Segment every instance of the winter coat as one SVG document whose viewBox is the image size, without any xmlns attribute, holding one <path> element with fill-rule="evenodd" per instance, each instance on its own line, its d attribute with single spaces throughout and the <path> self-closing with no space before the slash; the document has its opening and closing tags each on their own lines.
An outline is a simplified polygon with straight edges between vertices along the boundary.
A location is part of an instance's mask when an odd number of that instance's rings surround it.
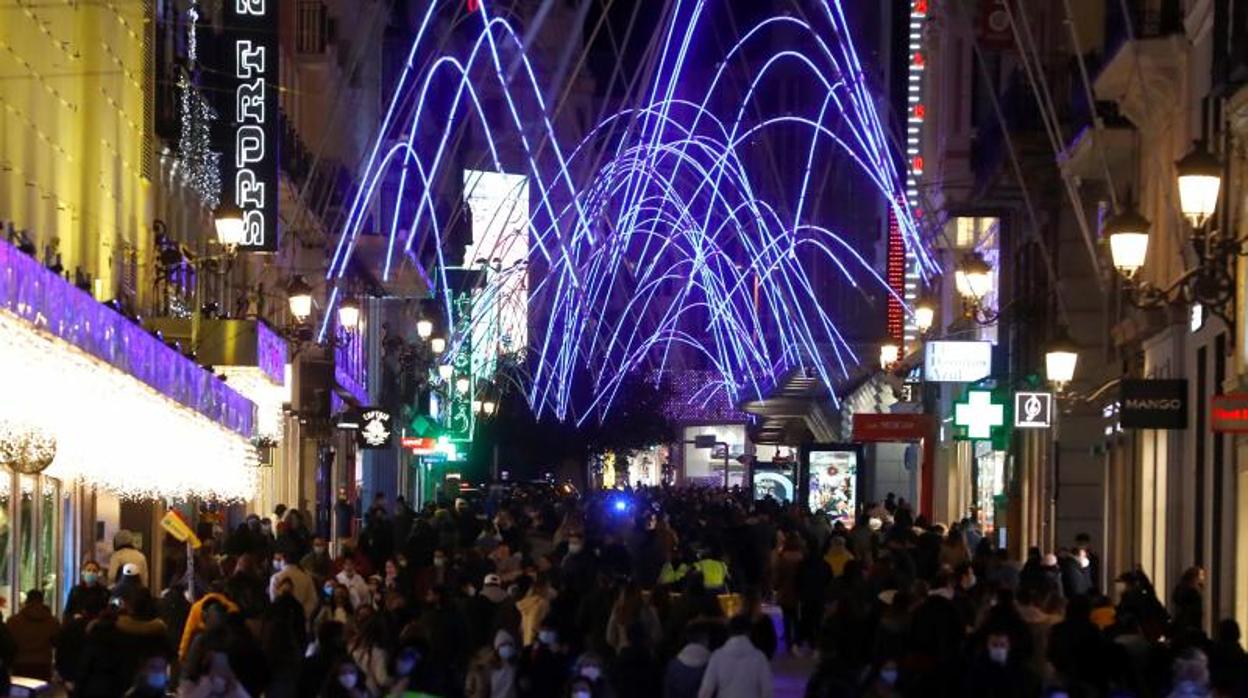
<svg viewBox="0 0 1248 698">
<path fill-rule="evenodd" d="M 110 595 L 107 587 L 102 584 L 97 583 L 89 585 L 80 582 L 72 588 L 67 599 L 64 614 L 66 619 L 78 614 L 94 617 L 107 607 Z"/>
<path fill-rule="evenodd" d="M 527 647 L 536 642 L 539 626 L 549 612 L 550 606 L 549 600 L 542 594 L 529 593 L 515 604 L 521 616 L 521 646 Z"/>
<path fill-rule="evenodd" d="M 711 654 L 709 649 L 703 645 L 695 643 L 689 643 L 666 666 L 662 698 L 693 698 L 697 695 Z"/>
<path fill-rule="evenodd" d="M 138 569 L 140 584 L 145 588 L 149 587 L 148 566 L 146 556 L 140 551 L 132 547 L 123 547 L 113 552 L 110 558 L 107 578 L 109 583 L 113 584 L 120 581 L 125 564 L 134 564 Z"/>
<path fill-rule="evenodd" d="M 738 635 L 732 637 L 720 648 L 711 654 L 698 693 L 698 698 L 771 698 L 773 694 L 772 677 L 770 665 L 764 654 L 753 646 L 747 637 Z"/>
<path fill-rule="evenodd" d="M 7 621 L 8 628 L 17 646 L 17 654 L 13 664 L 12 674 L 45 680 L 50 679 L 53 659 L 53 641 L 60 628 L 60 624 L 44 603 L 26 603 L 21 610 Z"/>
</svg>

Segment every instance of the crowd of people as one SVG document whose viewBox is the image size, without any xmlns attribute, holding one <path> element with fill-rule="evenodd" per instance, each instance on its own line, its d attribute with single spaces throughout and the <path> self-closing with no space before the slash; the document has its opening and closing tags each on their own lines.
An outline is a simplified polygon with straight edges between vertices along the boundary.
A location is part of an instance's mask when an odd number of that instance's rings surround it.
<svg viewBox="0 0 1248 698">
<path fill-rule="evenodd" d="M 0 659 L 11 674 L 60 680 L 73 697 L 414 696 L 625 698 L 765 698 L 773 693 L 772 659 L 785 652 L 812 668 L 805 694 L 813 698 L 849 696 L 1244 696 L 1246 659 L 1234 621 L 1221 622 L 1213 639 L 1202 633 L 1202 573 L 1194 568 L 1176 587 L 1169 612 L 1139 570 L 1117 578 L 1113 601 L 1100 586 L 1099 562 L 1085 535 L 1051 555 L 1033 549 L 1025 561 L 1012 561 L 968 520 L 947 527 L 929 523 L 895 498 L 867 506 L 853 526 L 768 499 L 755 502 L 738 491 L 647 487 L 562 498 L 521 488 L 503 496 L 414 509 L 379 496 L 366 511 L 358 534 L 331 545 L 313 532 L 302 512 L 280 507 L 272 519 L 254 516 L 184 559 L 168 559 L 166 580 L 150 580 L 147 562 L 127 531 L 119 533 L 107 569 L 87 561 L 58 619 L 34 590 L 0 632 Z"/>
</svg>

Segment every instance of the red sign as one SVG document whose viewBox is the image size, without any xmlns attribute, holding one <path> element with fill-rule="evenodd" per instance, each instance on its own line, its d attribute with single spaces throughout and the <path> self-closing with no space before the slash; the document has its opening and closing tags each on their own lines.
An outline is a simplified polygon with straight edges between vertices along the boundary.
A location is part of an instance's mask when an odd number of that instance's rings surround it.
<svg viewBox="0 0 1248 698">
<path fill-rule="evenodd" d="M 408 437 L 406 436 L 401 438 L 400 442 L 403 447 L 411 450 L 414 454 L 421 455 L 425 455 L 434 453 L 436 448 L 436 439 L 429 437 Z"/>
<path fill-rule="evenodd" d="M 853 415 L 853 440 L 861 442 L 904 441 L 916 441 L 934 436 L 933 419 L 929 414 L 881 414 L 865 413 Z"/>
<path fill-rule="evenodd" d="M 1213 396 L 1210 419 L 1210 424 L 1212 432 L 1233 433 L 1248 433 L 1248 394 L 1242 393 Z"/>
</svg>

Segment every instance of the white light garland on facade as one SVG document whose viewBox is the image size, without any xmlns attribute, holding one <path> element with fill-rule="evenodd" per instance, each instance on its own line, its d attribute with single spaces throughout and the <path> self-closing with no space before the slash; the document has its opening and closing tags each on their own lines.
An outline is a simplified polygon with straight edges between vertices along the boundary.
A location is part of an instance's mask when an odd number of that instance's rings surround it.
<svg viewBox="0 0 1248 698">
<path fill-rule="evenodd" d="M 167 398 L 125 373 L 106 365 L 62 341 L 39 334 L 22 321 L 0 312 L 0 380 L 7 398 L 0 402 L 0 420 L 36 425 L 56 438 L 57 454 L 46 474 L 67 481 L 78 480 L 104 488 L 125 498 L 196 497 L 234 501 L 250 500 L 256 489 L 258 476 L 256 452 L 246 439 Z"/>
<path fill-rule="evenodd" d="M 274 384 L 264 371 L 255 366 L 215 366 L 213 370 L 226 378 L 227 384 L 239 393 L 257 405 L 257 436 L 281 442 L 284 430 L 284 405 L 292 401 L 291 388 L 289 384 L 281 385 Z"/>
</svg>

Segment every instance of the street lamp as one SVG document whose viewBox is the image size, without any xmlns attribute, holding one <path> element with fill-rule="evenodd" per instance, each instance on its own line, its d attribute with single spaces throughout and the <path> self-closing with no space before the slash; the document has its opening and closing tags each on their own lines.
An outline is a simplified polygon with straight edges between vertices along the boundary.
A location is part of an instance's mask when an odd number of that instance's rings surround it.
<svg viewBox="0 0 1248 698">
<path fill-rule="evenodd" d="M 482 412 L 485 416 L 492 416 L 496 410 L 496 404 L 493 400 L 487 399 L 483 401 L 481 406 Z"/>
<path fill-rule="evenodd" d="M 915 325 L 920 333 L 925 333 L 931 328 L 934 323 L 936 309 L 934 300 L 929 296 L 926 295 L 919 298 L 914 308 L 913 313 Z"/>
<path fill-rule="evenodd" d="M 1210 152 L 1203 138 L 1194 144 L 1193 149 L 1176 164 L 1181 212 L 1189 220 L 1194 228 L 1201 228 L 1215 211 L 1220 190 L 1223 167 L 1217 157 Z"/>
<path fill-rule="evenodd" d="M 438 366 L 437 371 L 440 379 L 444 382 L 449 382 L 453 374 L 453 367 L 451 364 L 443 363 Z"/>
<path fill-rule="evenodd" d="M 444 352 L 446 348 L 446 340 L 441 337 L 433 337 L 430 341 L 430 349 L 435 354 L 440 354 Z"/>
<path fill-rule="evenodd" d="M 1104 226 L 1109 242 L 1112 262 L 1116 270 L 1129 279 L 1144 265 L 1149 241 L 1149 221 L 1132 207 L 1110 218 Z"/>
<path fill-rule="evenodd" d="M 882 369 L 887 369 L 898 361 L 900 357 L 900 347 L 898 343 L 891 339 L 885 341 L 880 348 L 880 364 Z"/>
<path fill-rule="evenodd" d="M 1078 347 L 1070 337 L 1066 328 L 1063 326 L 1058 328 L 1053 339 L 1046 345 L 1045 358 L 1046 375 L 1049 381 L 1055 384 L 1059 390 L 1072 380 L 1078 359 Z"/>
<path fill-rule="evenodd" d="M 361 311 L 358 302 L 349 297 L 343 300 L 338 310 L 338 317 L 340 326 L 349 330 L 357 329 L 360 318 Z"/>
<path fill-rule="evenodd" d="M 430 320 L 421 318 L 416 324 L 417 335 L 423 340 L 429 339 L 433 333 L 433 324 Z"/>
<path fill-rule="evenodd" d="M 969 253 L 962 261 L 955 273 L 955 284 L 958 292 L 966 301 L 975 302 L 987 295 L 992 289 L 992 269 L 979 253 Z"/>
<path fill-rule="evenodd" d="M 462 394 L 466 394 L 470 387 L 470 380 L 466 377 L 462 376 L 456 380 L 455 386 L 457 391 Z"/>
<path fill-rule="evenodd" d="M 291 313 L 301 324 L 312 314 L 312 289 L 301 275 L 295 275 L 287 288 L 288 301 Z"/>
<path fill-rule="evenodd" d="M 219 205 L 214 214 L 214 225 L 218 242 L 228 248 L 232 248 L 242 243 L 245 233 L 243 212 L 239 207 L 228 203 Z"/>
</svg>

